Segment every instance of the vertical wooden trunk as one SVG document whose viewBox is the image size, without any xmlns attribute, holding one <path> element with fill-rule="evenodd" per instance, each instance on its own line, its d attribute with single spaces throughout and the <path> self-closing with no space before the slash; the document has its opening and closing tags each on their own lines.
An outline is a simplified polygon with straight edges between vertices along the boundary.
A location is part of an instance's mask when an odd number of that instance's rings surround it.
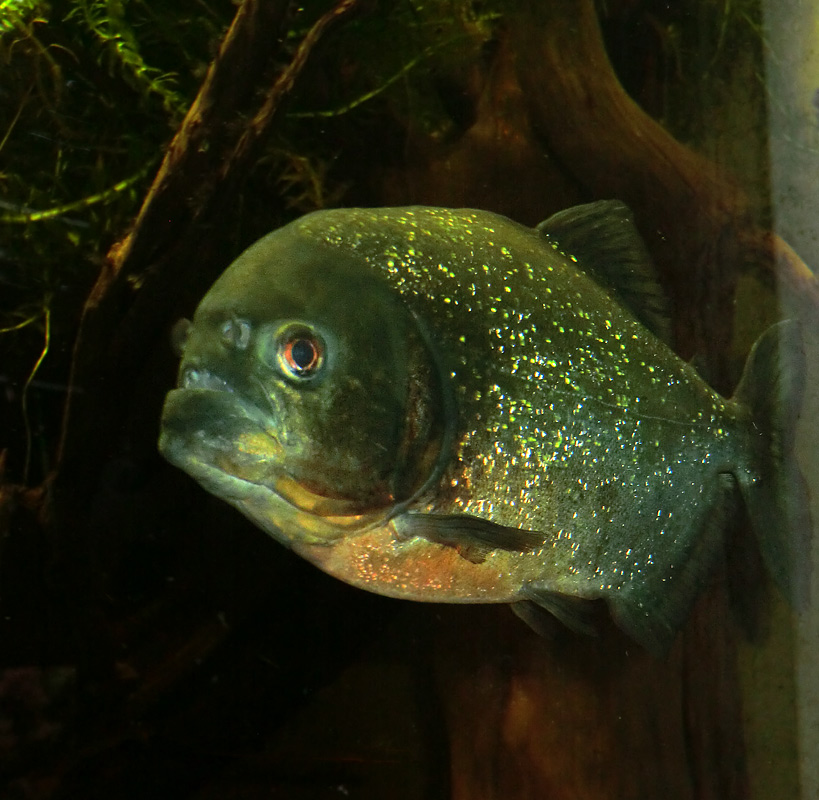
<svg viewBox="0 0 819 800">
<path fill-rule="evenodd" d="M 558 631 L 554 641 L 546 641 L 525 630 L 505 608 L 481 612 L 459 609 L 444 615 L 439 648 L 438 672 L 451 742 L 452 799 L 457 800 L 582 800 L 660 797 L 670 800 L 731 800 L 748 796 L 734 649 L 720 618 L 724 603 L 723 593 L 717 587 L 700 603 L 693 619 L 664 662 L 654 659 L 610 627 L 592 641 Z"/>
</svg>

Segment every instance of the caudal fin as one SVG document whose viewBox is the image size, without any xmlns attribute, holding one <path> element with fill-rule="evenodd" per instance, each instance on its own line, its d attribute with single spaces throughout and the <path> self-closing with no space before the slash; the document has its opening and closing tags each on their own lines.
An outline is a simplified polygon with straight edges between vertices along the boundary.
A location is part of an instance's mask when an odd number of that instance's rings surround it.
<svg viewBox="0 0 819 800">
<path fill-rule="evenodd" d="M 797 609 L 805 608 L 808 601 L 810 578 L 810 552 L 812 528 L 806 484 L 797 464 L 793 446 L 804 386 L 805 362 L 800 325 L 796 321 L 788 320 L 772 326 L 756 342 L 748 358 L 734 400 L 750 408 L 756 461 L 749 474 L 737 476 L 766 567 L 784 594 Z"/>
</svg>

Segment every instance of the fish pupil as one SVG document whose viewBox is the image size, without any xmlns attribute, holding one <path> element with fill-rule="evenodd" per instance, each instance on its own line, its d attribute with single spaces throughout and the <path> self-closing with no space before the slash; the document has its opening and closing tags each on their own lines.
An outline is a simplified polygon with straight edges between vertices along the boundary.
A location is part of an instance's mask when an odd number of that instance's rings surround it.
<svg viewBox="0 0 819 800">
<path fill-rule="evenodd" d="M 290 344 L 290 360 L 295 368 L 301 371 L 309 370 L 317 358 L 317 353 L 315 344 L 311 341 L 307 339 L 298 339 Z"/>
<path fill-rule="evenodd" d="M 281 369 L 292 378 L 302 379 L 312 377 L 323 364 L 324 348 L 322 340 L 316 335 L 300 326 L 296 331 L 291 330 L 281 337 L 278 352 L 278 359 Z"/>
</svg>

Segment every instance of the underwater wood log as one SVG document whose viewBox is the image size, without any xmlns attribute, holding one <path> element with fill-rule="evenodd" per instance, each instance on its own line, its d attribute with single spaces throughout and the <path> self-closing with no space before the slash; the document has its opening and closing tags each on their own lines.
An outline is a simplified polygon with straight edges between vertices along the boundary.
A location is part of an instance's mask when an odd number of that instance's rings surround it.
<svg viewBox="0 0 819 800">
<path fill-rule="evenodd" d="M 658 264 L 664 269 L 676 305 L 677 338 L 694 352 L 709 353 L 713 374 L 730 374 L 713 342 L 728 343 L 731 334 L 732 306 L 736 274 L 749 262 L 767 274 L 769 282 L 784 281 L 786 288 L 808 293 L 815 305 L 819 305 L 817 282 L 797 259 L 786 256 L 790 248 L 755 219 L 749 200 L 736 181 L 714 163 L 677 141 L 624 91 L 609 62 L 592 0 L 551 0 L 545 3 L 523 4 L 510 15 L 510 29 L 516 43 L 517 71 L 532 121 L 548 150 L 570 169 L 594 197 L 619 197 L 633 209 L 637 222 Z M 703 313 L 705 297 L 713 313 Z"/>
<path fill-rule="evenodd" d="M 747 798 L 748 786 L 744 770 L 741 735 L 736 718 L 738 691 L 732 669 L 734 645 L 720 617 L 712 612 L 724 602 L 717 587 L 699 602 L 692 622 L 698 633 L 680 637 L 665 663 L 657 661 L 626 641 L 613 627 L 601 630 L 599 638 L 577 637 L 556 629 L 554 640 L 544 640 L 516 627 L 504 608 L 454 610 L 444 613 L 436 654 L 440 687 L 450 734 L 452 797 L 458 800 L 594 800 L 601 798 L 658 797 L 689 800 Z"/>
<path fill-rule="evenodd" d="M 574 172 L 594 196 L 618 196 L 629 205 L 655 259 L 665 272 L 677 309 L 677 339 L 687 345 L 730 341 L 732 317 L 724 311 L 729 308 L 737 259 L 735 231 L 752 225 L 747 199 L 735 182 L 712 162 L 676 141 L 623 90 L 607 58 L 593 1 L 553 0 L 512 17 L 512 30 L 517 42 L 518 73 L 534 126 L 550 151 L 563 163 L 571 164 Z M 722 311 L 713 319 L 705 319 L 700 312 L 704 295 Z M 709 331 L 683 328 L 701 324 L 709 327 Z M 712 265 L 723 265 L 718 273 Z"/>
</svg>

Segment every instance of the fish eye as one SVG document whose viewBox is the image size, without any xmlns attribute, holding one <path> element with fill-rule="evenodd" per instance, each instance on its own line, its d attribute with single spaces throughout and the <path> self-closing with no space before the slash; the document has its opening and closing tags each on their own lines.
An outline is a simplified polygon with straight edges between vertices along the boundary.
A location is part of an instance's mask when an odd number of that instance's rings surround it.
<svg viewBox="0 0 819 800">
<path fill-rule="evenodd" d="M 304 380 L 315 376 L 323 366 L 325 353 L 325 345 L 323 340 L 316 332 L 305 326 L 300 325 L 288 327 L 279 334 L 277 348 L 277 358 L 279 366 L 286 376 L 298 380 Z"/>
</svg>

